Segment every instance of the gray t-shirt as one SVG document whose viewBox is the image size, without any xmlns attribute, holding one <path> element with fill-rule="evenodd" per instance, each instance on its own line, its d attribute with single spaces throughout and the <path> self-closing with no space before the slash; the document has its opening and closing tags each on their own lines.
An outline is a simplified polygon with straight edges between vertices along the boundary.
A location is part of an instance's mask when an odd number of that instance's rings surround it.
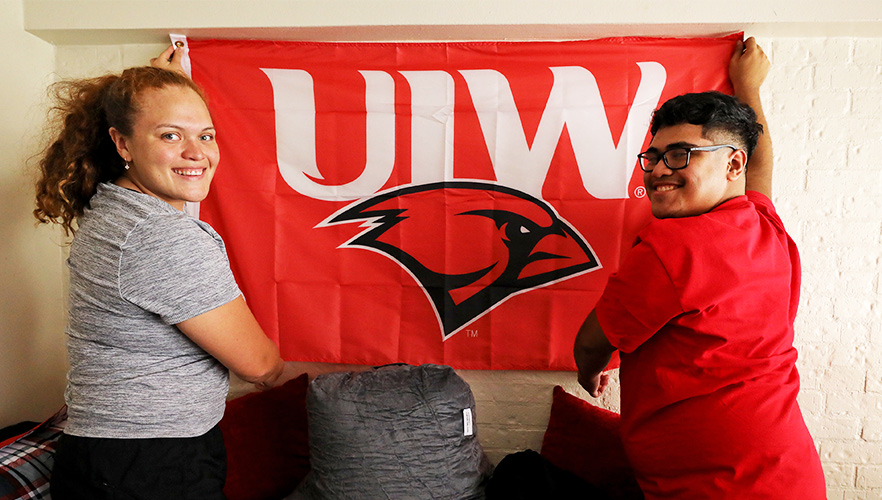
<svg viewBox="0 0 882 500">
<path fill-rule="evenodd" d="M 228 369 L 173 326 L 232 301 L 241 294 L 232 274 L 222 239 L 208 224 L 187 215 L 159 199 L 110 184 L 101 184 L 80 221 L 70 252 L 70 316 L 67 331 L 70 362 L 66 400 L 69 407 L 66 433 L 78 436 L 116 438 L 191 437 L 204 434 L 222 418 L 228 386 Z"/>
</svg>

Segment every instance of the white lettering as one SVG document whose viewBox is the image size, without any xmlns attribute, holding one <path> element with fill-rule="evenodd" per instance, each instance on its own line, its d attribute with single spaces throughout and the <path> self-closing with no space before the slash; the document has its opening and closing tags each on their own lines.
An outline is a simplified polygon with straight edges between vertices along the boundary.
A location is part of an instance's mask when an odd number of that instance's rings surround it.
<svg viewBox="0 0 882 500">
<path fill-rule="evenodd" d="M 411 103 L 412 115 L 411 136 L 412 182 L 417 185 L 453 179 L 454 83 L 452 76 L 444 71 L 401 71 L 411 88 Z"/>
<path fill-rule="evenodd" d="M 359 71 L 365 81 L 366 127 L 366 162 L 364 170 L 358 178 L 344 185 L 326 185 L 318 183 L 312 179 L 323 179 L 316 161 L 315 110 L 312 76 L 302 70 L 261 68 L 272 83 L 276 118 L 277 158 L 281 175 L 288 185 L 297 192 L 312 198 L 326 200 L 340 200 L 355 199 L 371 195 L 380 190 L 391 175 L 395 158 L 395 128 L 394 83 L 390 74 L 380 71 Z M 342 143 L 335 147 L 346 147 Z"/>
<path fill-rule="evenodd" d="M 613 199 L 628 198 L 628 183 L 650 122 L 652 112 L 658 104 L 666 77 L 665 69 L 655 61 L 638 63 L 643 74 L 618 145 L 614 144 L 596 80 L 587 69 L 580 67 L 550 67 L 554 77 L 552 88 L 531 147 L 527 141 L 508 80 L 496 70 L 460 70 L 468 85 L 498 181 L 502 184 L 524 191 L 539 198 L 556 148 L 565 125 L 569 132 L 575 156 L 585 189 L 596 198 Z"/>
<path fill-rule="evenodd" d="M 508 80 L 496 70 L 460 70 L 468 86 L 498 182 L 540 198 L 554 152 L 566 125 L 583 185 L 589 194 L 600 199 L 628 199 L 628 185 L 654 109 L 658 104 L 666 79 L 665 69 L 657 62 L 640 62 L 641 80 L 618 143 L 614 142 L 595 77 L 585 68 L 573 66 L 552 67 L 553 84 L 532 144 L 528 144 Z M 272 84 L 276 117 L 277 157 L 281 176 L 291 188 L 308 197 L 325 200 L 350 200 L 369 196 L 380 190 L 390 177 L 395 163 L 395 86 L 390 74 L 380 71 L 360 71 L 365 83 L 366 129 L 365 170 L 354 180 L 344 185 L 328 185 L 315 182 L 323 179 L 316 162 L 315 99 L 312 77 L 304 70 L 261 68 Z M 454 79 L 445 71 L 401 71 L 411 88 L 411 141 L 412 183 L 419 184 L 453 179 Z"/>
</svg>

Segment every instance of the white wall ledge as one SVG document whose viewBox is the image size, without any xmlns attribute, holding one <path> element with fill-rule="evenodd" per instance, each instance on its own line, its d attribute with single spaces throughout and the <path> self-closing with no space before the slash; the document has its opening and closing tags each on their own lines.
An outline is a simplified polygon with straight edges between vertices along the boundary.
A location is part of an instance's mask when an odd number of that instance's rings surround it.
<svg viewBox="0 0 882 500">
<path fill-rule="evenodd" d="M 416 40 L 491 40 L 580 39 L 614 36 L 709 36 L 740 31 L 759 36 L 843 36 L 882 37 L 882 0 L 855 0 L 817 4 L 808 7 L 802 2 L 758 0 L 744 0 L 731 9 L 722 10 L 711 2 L 633 0 L 274 0 L 23 0 L 25 31 L 56 45 L 150 43 L 165 42 L 168 32 L 177 32 L 200 38 L 243 38 L 289 40 L 345 41 Z"/>
</svg>

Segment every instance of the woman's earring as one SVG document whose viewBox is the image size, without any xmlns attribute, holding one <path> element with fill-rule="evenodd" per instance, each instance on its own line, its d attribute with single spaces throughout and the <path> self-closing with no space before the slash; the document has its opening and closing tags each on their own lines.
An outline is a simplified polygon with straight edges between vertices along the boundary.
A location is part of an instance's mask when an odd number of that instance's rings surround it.
<svg viewBox="0 0 882 500">
<path fill-rule="evenodd" d="M 130 168 L 129 163 L 127 162 L 125 162 L 124 168 L 126 169 L 124 170 L 129 170 Z"/>
</svg>

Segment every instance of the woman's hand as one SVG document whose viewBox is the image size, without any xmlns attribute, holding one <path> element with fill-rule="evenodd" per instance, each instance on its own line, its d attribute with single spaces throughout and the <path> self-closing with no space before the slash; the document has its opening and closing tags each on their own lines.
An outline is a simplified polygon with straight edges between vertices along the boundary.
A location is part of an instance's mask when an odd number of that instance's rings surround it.
<svg viewBox="0 0 882 500">
<path fill-rule="evenodd" d="M 184 50 L 183 48 L 177 49 L 174 45 L 170 45 L 157 57 L 151 59 L 149 64 L 153 67 L 178 72 L 186 75 L 181 62 L 183 56 Z"/>
</svg>

